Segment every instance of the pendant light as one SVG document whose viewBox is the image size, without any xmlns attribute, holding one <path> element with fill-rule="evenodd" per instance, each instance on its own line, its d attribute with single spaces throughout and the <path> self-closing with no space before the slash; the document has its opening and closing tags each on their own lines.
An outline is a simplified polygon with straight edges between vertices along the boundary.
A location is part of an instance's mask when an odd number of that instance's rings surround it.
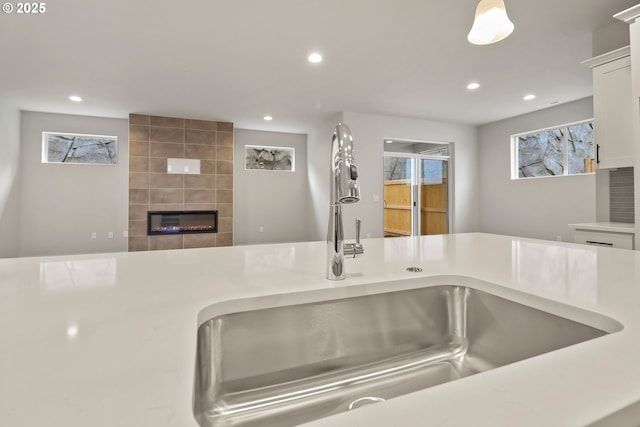
<svg viewBox="0 0 640 427">
<path fill-rule="evenodd" d="M 480 0 L 476 9 L 475 17 L 473 25 L 467 37 L 470 43 L 478 45 L 484 45 L 497 42 L 505 38 L 511 34 L 514 28 L 514 24 L 508 18 L 503 0 Z"/>
</svg>

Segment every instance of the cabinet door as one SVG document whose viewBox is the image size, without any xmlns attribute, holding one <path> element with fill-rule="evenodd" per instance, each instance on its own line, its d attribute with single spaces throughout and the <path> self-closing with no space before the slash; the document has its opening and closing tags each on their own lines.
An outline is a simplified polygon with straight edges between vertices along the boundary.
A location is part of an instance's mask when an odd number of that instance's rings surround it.
<svg viewBox="0 0 640 427">
<path fill-rule="evenodd" d="M 633 166 L 633 137 L 631 73 L 630 57 L 627 56 L 593 68 L 594 92 L 594 127 L 595 142 L 599 147 L 597 154 L 598 162 L 597 166 L 601 169 Z"/>
</svg>

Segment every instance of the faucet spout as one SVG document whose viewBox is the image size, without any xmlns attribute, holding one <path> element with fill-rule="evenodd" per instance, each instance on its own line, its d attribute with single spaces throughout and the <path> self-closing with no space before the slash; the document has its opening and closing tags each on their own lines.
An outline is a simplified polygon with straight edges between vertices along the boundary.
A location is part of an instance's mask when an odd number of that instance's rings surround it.
<svg viewBox="0 0 640 427">
<path fill-rule="evenodd" d="M 327 266 L 326 277 L 330 280 L 343 280 L 346 276 L 344 268 L 344 237 L 341 204 L 346 203 L 354 203 L 360 201 L 360 192 L 357 180 L 358 174 L 354 159 L 353 141 L 350 130 L 345 124 L 339 123 L 335 128 L 333 132 L 331 149 L 330 192 L 330 207 L 327 237 Z"/>
<path fill-rule="evenodd" d="M 360 201 L 360 193 L 357 180 L 358 176 L 357 169 L 354 160 L 353 140 L 350 129 L 346 125 L 339 123 L 333 131 L 331 151 L 331 203 L 354 203 Z"/>
</svg>

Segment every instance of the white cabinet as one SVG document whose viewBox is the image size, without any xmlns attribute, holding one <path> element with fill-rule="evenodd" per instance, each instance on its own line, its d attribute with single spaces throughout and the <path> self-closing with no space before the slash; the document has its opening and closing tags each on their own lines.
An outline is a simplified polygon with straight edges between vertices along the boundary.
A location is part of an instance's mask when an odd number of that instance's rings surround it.
<svg viewBox="0 0 640 427">
<path fill-rule="evenodd" d="M 593 68 L 594 125 L 594 139 L 596 146 L 596 166 L 600 169 L 606 169 L 633 166 L 634 158 L 633 138 L 634 132 L 632 94 L 632 81 L 630 51 L 629 46 L 583 62 Z"/>
<path fill-rule="evenodd" d="M 640 67 L 640 3 L 623 11 L 615 15 L 615 18 L 630 24 L 630 37 L 631 51 L 632 73 L 632 104 L 634 120 L 634 143 L 635 157 L 640 160 Z M 640 173 L 637 169 L 634 174 L 634 179 L 635 183 L 634 187 L 635 199 L 635 221 L 640 224 Z M 640 248 L 640 233 L 636 233 L 635 242 L 635 247 Z"/>
<path fill-rule="evenodd" d="M 612 247 L 626 249 L 635 249 L 634 239 L 636 231 L 635 225 L 630 223 L 610 222 L 597 222 L 593 223 L 588 223 L 568 224 L 574 231 L 574 242 L 578 243 L 604 247 Z"/>
<path fill-rule="evenodd" d="M 574 242 L 596 246 L 620 248 L 625 249 L 633 249 L 633 234 L 627 234 L 606 232 L 582 230 L 576 230 L 574 236 Z"/>
</svg>

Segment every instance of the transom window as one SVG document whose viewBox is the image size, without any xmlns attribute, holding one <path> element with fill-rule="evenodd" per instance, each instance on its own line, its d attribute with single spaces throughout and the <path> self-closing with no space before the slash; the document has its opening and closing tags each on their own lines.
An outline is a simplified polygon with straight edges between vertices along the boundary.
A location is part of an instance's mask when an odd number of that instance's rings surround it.
<svg viewBox="0 0 640 427">
<path fill-rule="evenodd" d="M 562 176 L 582 174 L 595 172 L 595 163 L 593 133 L 593 120 L 587 120 L 556 127 L 514 135 L 511 137 L 512 167 L 511 179 L 517 179 L 535 177 Z"/>
</svg>

